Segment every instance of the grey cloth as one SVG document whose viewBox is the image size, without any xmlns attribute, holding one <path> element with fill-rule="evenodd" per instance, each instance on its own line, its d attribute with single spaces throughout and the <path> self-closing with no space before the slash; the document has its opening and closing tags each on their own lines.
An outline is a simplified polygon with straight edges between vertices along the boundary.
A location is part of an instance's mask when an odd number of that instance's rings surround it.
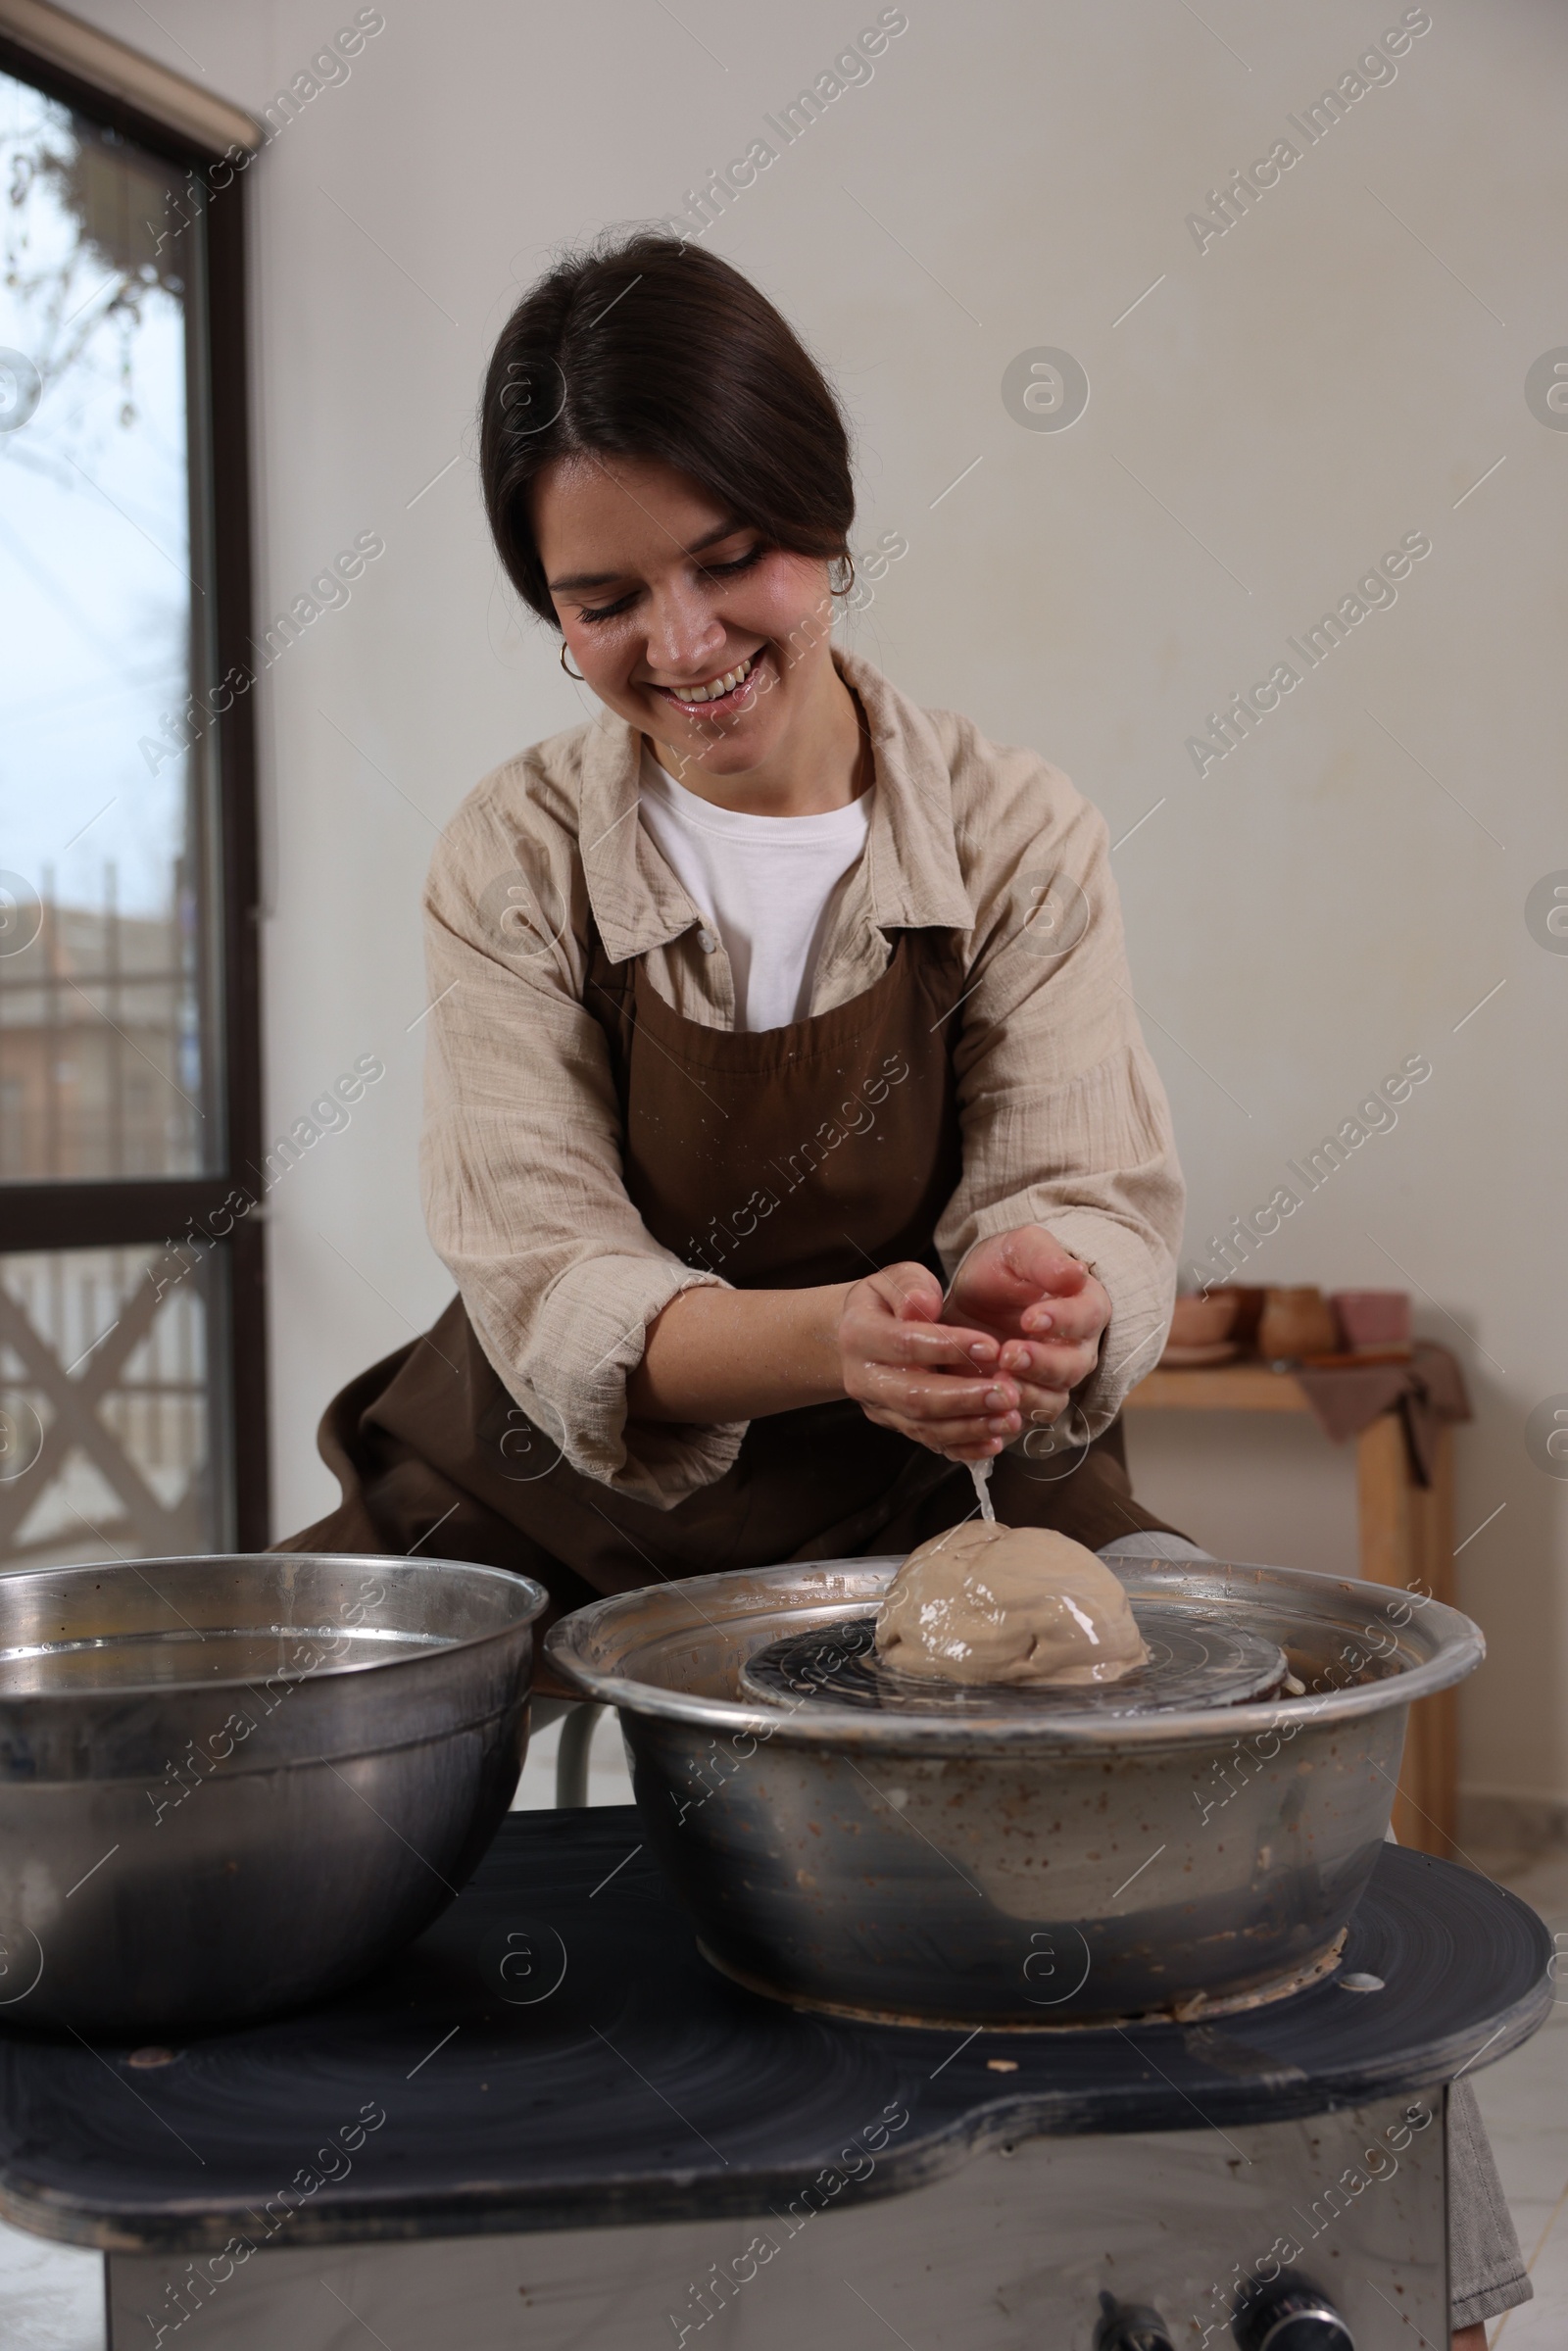
<svg viewBox="0 0 1568 2351">
<path fill-rule="evenodd" d="M 1494 2317 L 1534 2296 L 1472 2084 L 1461 2078 L 1450 2085 L 1447 2106 L 1448 2214 L 1450 2324 L 1455 2330 Z"/>
<path fill-rule="evenodd" d="M 1097 1555 L 1107 1560 L 1123 1557 L 1212 1560 L 1213 1556 L 1186 1538 L 1156 1530 L 1148 1530 L 1121 1537 L 1101 1547 Z"/>
<path fill-rule="evenodd" d="M 1446 2118 L 1450 2327 L 1456 2330 L 1487 2320 L 1533 2298 L 1534 2293 L 1472 2085 L 1458 2078 L 1449 2087 Z M 1213 1557 L 1186 1539 L 1150 1531 L 1122 1538 L 1101 1548 L 1101 1557 L 1205 1559 Z M 1387 1841 L 1397 1842 L 1391 1828 Z"/>
</svg>

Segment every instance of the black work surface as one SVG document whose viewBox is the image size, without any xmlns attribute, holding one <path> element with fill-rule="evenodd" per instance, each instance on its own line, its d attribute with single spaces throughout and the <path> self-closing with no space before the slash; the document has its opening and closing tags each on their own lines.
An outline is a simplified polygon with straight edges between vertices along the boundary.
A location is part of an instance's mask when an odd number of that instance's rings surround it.
<svg viewBox="0 0 1568 2351">
<path fill-rule="evenodd" d="M 1528 1906 L 1478 1875 L 1390 1846 L 1351 1926 L 1342 1969 L 1383 1977 L 1385 1991 L 1350 1993 L 1333 1977 L 1288 1999 L 1207 2025 L 972 2035 L 856 2024 L 803 2013 L 748 1993 L 709 1968 L 662 1877 L 643 1852 L 633 1808 L 512 1815 L 467 1888 L 416 1943 L 349 1992 L 294 2017 L 198 2040 L 150 2067 L 112 2047 L 0 2034 L 0 2211 L 33 2230 L 116 2249 L 201 2250 L 242 2233 L 254 2244 L 460 2233 L 761 2213 L 830 2171 L 845 2198 L 902 2192 L 956 2167 L 978 2146 L 1029 2134 L 1239 2126 L 1348 2105 L 1448 2079 L 1481 2054 L 1491 2063 L 1527 2036 L 1550 2007 L 1549 1935 Z"/>
</svg>

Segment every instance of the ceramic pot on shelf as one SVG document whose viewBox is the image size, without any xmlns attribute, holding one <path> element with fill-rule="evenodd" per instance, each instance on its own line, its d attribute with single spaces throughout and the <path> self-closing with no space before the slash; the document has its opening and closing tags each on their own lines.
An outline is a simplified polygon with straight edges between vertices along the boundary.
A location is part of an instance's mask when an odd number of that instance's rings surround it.
<svg viewBox="0 0 1568 2351">
<path fill-rule="evenodd" d="M 1234 1310 L 1228 1334 L 1243 1353 L 1255 1352 L 1261 1315 L 1267 1293 L 1263 1287 L 1226 1284 L 1209 1293 L 1211 1299 L 1228 1298 L 1234 1300 Z"/>
<path fill-rule="evenodd" d="M 1236 1308 L 1235 1296 L 1222 1288 L 1208 1294 L 1187 1294 L 1176 1298 L 1166 1347 L 1185 1352 L 1194 1348 L 1210 1348 L 1230 1339 Z"/>
<path fill-rule="evenodd" d="M 1333 1293 L 1329 1301 L 1337 1313 L 1347 1346 L 1354 1352 L 1408 1352 L 1411 1345 L 1411 1300 L 1408 1293 L 1395 1290 L 1352 1290 Z"/>
<path fill-rule="evenodd" d="M 1258 1351 L 1265 1361 L 1298 1360 L 1310 1355 L 1333 1353 L 1340 1347 L 1340 1332 L 1334 1309 L 1316 1285 L 1271 1288 L 1266 1293 L 1257 1335 Z"/>
</svg>

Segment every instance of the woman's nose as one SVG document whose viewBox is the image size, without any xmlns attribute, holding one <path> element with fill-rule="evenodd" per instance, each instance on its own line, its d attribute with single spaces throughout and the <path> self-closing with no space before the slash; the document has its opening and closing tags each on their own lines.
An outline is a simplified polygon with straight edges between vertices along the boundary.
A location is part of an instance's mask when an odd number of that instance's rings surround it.
<svg viewBox="0 0 1568 2351">
<path fill-rule="evenodd" d="M 667 591 L 655 601 L 647 641 L 647 657 L 650 667 L 682 682 L 701 680 L 725 639 L 725 626 L 702 597 Z"/>
</svg>

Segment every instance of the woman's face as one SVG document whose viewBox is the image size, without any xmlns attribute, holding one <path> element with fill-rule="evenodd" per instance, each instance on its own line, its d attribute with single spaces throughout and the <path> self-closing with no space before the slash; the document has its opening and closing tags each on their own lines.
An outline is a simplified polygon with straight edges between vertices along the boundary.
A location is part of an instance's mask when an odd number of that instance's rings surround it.
<svg viewBox="0 0 1568 2351">
<path fill-rule="evenodd" d="M 833 611 L 825 563 L 773 548 L 689 477 L 658 461 L 587 453 L 558 460 L 541 474 L 532 493 L 535 536 L 568 652 L 590 688 L 607 706 L 674 754 L 674 772 L 693 760 L 713 777 L 740 777 L 764 764 L 821 709 L 822 697 L 843 692 L 828 656 Z"/>
</svg>

